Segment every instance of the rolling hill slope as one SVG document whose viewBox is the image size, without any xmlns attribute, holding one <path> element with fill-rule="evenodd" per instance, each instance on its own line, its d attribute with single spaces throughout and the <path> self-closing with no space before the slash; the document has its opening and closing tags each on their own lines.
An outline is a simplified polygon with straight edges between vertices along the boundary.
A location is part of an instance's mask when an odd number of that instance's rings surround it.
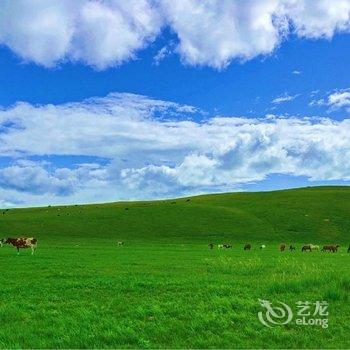
<svg viewBox="0 0 350 350">
<path fill-rule="evenodd" d="M 43 241 L 60 244 L 63 239 L 75 242 L 98 239 L 107 241 L 114 240 L 159 242 L 170 243 L 202 243 L 227 241 L 241 243 L 249 241 L 256 242 L 287 242 L 350 243 L 350 187 L 312 187 L 306 188 L 270 192 L 217 194 L 163 201 L 135 202 L 125 202 L 105 204 L 17 209 L 11 209 L 0 216 L 0 236 L 17 236 L 22 235 L 38 237 L 39 241 Z"/>
</svg>

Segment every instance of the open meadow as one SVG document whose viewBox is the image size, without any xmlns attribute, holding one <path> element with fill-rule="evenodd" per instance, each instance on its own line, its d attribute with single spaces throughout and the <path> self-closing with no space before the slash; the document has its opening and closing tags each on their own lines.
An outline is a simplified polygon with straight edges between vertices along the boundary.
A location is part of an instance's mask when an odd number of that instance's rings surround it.
<svg viewBox="0 0 350 350">
<path fill-rule="evenodd" d="M 38 249 L 32 257 L 29 250 L 22 250 L 17 257 L 16 249 L 7 245 L 0 249 L 0 348 L 271 348 L 350 348 L 350 253 L 346 253 L 350 242 L 350 187 L 320 187 L 262 193 L 238 193 L 202 196 L 164 201 L 119 203 L 20 209 L 12 209 L 0 214 L 0 235 L 4 237 L 26 236 L 38 238 Z M 294 322 L 268 327 L 260 322 L 257 315 L 262 309 L 258 299 L 284 302 L 294 308 L 297 301 L 328 301 L 328 328 L 317 325 L 299 325 Z M 309 243 L 321 245 L 340 244 L 338 253 L 316 251 L 300 252 L 301 245 Z M 212 243 L 232 243 L 233 249 L 207 248 Z M 296 245 L 296 251 L 279 251 L 280 243 Z M 244 252 L 243 247 L 247 243 L 252 244 L 252 250 Z M 125 246 L 117 247 L 117 241 L 125 241 Z M 260 244 L 266 244 L 266 249 L 259 250 Z"/>
</svg>

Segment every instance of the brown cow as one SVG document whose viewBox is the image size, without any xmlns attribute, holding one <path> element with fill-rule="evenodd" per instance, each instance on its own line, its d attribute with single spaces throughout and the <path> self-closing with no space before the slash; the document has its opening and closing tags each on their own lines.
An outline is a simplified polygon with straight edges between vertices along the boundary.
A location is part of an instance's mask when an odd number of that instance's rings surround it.
<svg viewBox="0 0 350 350">
<path fill-rule="evenodd" d="M 282 253 L 285 249 L 286 247 L 286 245 L 284 244 L 280 244 L 280 247 L 279 248 Z"/>
<path fill-rule="evenodd" d="M 4 244 L 10 244 L 15 247 L 16 247 L 17 251 L 17 255 L 18 254 L 20 249 L 31 248 L 31 254 L 33 255 L 37 247 L 37 239 L 32 237 L 30 238 L 25 237 L 22 237 L 18 238 L 7 238 L 2 240 Z"/>
<path fill-rule="evenodd" d="M 337 251 L 340 246 L 338 245 L 325 245 L 324 247 L 323 245 L 322 251 L 324 252 L 328 251 L 331 252 L 335 253 L 333 252 L 337 252 Z"/>
<path fill-rule="evenodd" d="M 251 244 L 247 244 L 244 246 L 244 250 L 251 250 Z"/>
</svg>

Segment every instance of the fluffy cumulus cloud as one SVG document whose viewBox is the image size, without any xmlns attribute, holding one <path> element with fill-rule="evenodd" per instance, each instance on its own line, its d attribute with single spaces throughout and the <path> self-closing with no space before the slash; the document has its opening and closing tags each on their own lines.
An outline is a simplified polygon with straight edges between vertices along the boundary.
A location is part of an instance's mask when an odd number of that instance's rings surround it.
<svg viewBox="0 0 350 350">
<path fill-rule="evenodd" d="M 50 169 L 51 164 L 44 162 L 35 162 L 21 159 L 16 161 L 9 166 L 0 168 L 0 187 L 5 190 L 13 190 L 19 192 L 27 192 L 39 195 L 48 194 L 56 196 L 66 196 L 71 194 L 76 191 L 79 191 L 79 187 L 82 183 L 92 185 L 92 182 L 97 181 L 102 183 L 105 179 L 105 171 L 99 164 L 81 164 L 73 169 L 65 168 L 60 168 Z"/>
<path fill-rule="evenodd" d="M 161 59 L 170 54 L 169 50 L 177 52 L 185 63 L 192 65 L 207 65 L 217 68 L 224 68 L 234 59 L 247 60 L 260 55 L 270 54 L 290 33 L 307 39 L 331 38 L 336 32 L 350 32 L 350 0 L 251 0 L 247 1 L 233 0 L 180 0 L 176 1 L 168 0 L 39 0 L 3 0 L 1 4 L 0 17 L 0 44 L 5 45 L 26 61 L 31 61 L 47 67 L 52 67 L 66 60 L 82 62 L 99 69 L 115 66 L 136 57 L 137 53 L 155 40 L 165 28 L 169 28 L 177 38 L 177 44 L 164 47 L 157 57 Z"/>
<path fill-rule="evenodd" d="M 328 96 L 328 105 L 334 108 L 338 109 L 344 107 L 350 107 L 350 89 L 346 89 L 348 90 L 344 90 L 338 91 L 333 93 Z"/>
<path fill-rule="evenodd" d="M 314 97 L 314 96 L 318 94 L 318 90 L 315 94 L 310 94 L 313 98 L 308 105 L 313 106 L 328 106 L 331 111 L 343 109 L 350 111 L 350 89 L 348 88 L 346 89 L 342 89 L 336 90 L 329 94 L 324 97 L 318 99 L 314 99 Z"/>
<path fill-rule="evenodd" d="M 0 111 L 0 152 L 4 161 L 0 167 L 0 203 L 39 204 L 61 202 L 108 201 L 106 200 L 167 197 L 206 192 L 233 190 L 248 183 L 260 181 L 272 174 L 287 174 L 293 176 L 304 176 L 311 180 L 350 180 L 350 141 L 348 137 L 350 130 L 350 120 L 335 121 L 327 118 L 286 118 L 273 116 L 257 119 L 238 117 L 214 117 L 204 119 L 203 114 L 196 108 L 165 101 L 156 100 L 143 96 L 117 93 L 101 98 L 88 99 L 82 102 L 57 105 L 31 105 L 23 102 Z M 69 166 L 61 166 L 62 162 L 55 162 L 56 158 L 69 159 Z M 72 159 L 95 159 L 91 161 L 72 161 Z"/>
<path fill-rule="evenodd" d="M 112 1 L 68 0 L 37 0 L 33 1 L 21 0 L 5 0 L 1 2 L 0 21 L 0 43 L 6 45 L 24 59 L 49 67 L 53 66 L 63 60 L 81 61 L 98 69 L 102 69 L 119 64 L 134 57 L 136 51 L 140 49 L 155 38 L 161 27 L 162 20 L 158 11 L 154 10 L 153 5 L 147 0 Z"/>
</svg>

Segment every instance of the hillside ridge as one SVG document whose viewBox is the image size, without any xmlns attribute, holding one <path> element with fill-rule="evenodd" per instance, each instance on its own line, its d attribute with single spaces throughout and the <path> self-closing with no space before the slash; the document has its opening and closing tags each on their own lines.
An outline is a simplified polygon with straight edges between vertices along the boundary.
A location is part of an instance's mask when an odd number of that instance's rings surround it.
<svg viewBox="0 0 350 350">
<path fill-rule="evenodd" d="M 257 242 L 282 241 L 290 242 L 349 243 L 350 221 L 350 186 L 329 186 L 325 187 L 312 187 L 264 192 L 244 192 L 224 193 L 155 201 L 141 201 L 65 206 L 53 206 L 11 209 L 0 214 L 0 231 L 3 236 L 31 235 L 54 242 L 57 235 L 62 235 L 71 240 L 79 240 L 83 237 L 102 238 L 107 241 L 114 239 L 132 241 L 165 242 L 191 242 L 195 243 L 231 241 L 236 242 L 252 241 Z"/>
</svg>

